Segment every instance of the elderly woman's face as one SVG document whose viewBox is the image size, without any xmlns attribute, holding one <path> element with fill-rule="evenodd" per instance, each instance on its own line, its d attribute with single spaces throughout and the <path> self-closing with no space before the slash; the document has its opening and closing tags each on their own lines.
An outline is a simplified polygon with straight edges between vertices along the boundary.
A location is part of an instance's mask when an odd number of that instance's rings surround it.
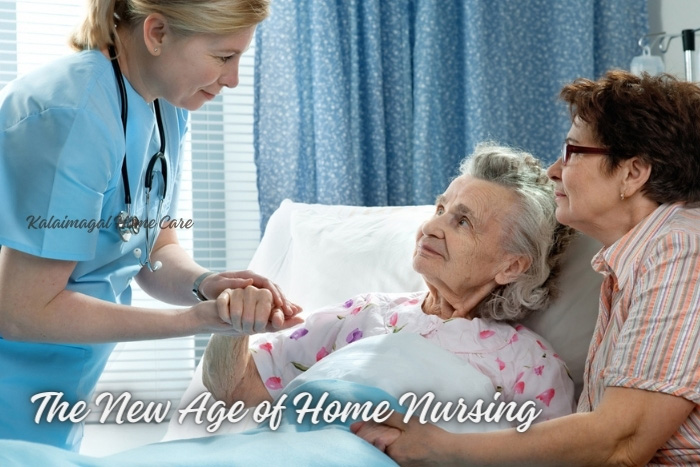
<svg viewBox="0 0 700 467">
<path fill-rule="evenodd" d="M 418 232 L 413 261 L 414 269 L 423 276 L 428 284 L 434 286 L 443 294 L 450 294 L 457 297 L 465 297 L 475 294 L 484 297 L 499 284 L 499 273 L 507 266 L 509 255 L 502 250 L 504 224 L 513 213 L 516 195 L 503 186 L 464 175 L 454 180 L 442 196 L 437 198 L 434 216 L 422 225 Z"/>
<path fill-rule="evenodd" d="M 620 215 L 615 208 L 620 201 L 621 185 L 614 175 L 610 175 L 604 172 L 605 156 L 598 154 L 573 154 L 565 167 L 558 159 L 547 171 L 549 177 L 555 182 L 556 216 L 558 221 L 597 238 L 598 231 L 607 229 L 611 224 L 610 216 Z M 587 123 L 575 118 L 565 142 L 575 145 L 598 148 L 603 147 L 594 137 Z"/>
</svg>

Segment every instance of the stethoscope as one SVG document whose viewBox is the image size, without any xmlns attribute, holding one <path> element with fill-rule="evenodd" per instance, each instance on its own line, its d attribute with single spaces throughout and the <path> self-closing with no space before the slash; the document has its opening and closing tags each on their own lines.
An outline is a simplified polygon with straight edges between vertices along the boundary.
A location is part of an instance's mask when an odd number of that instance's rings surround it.
<svg viewBox="0 0 700 467">
<path fill-rule="evenodd" d="M 116 226 L 120 237 L 123 242 L 128 242 L 132 235 L 137 235 L 140 231 L 142 223 L 146 226 L 146 259 L 142 262 L 140 248 L 134 249 L 134 253 L 142 267 L 147 266 L 152 272 L 160 269 L 163 264 L 159 261 L 151 262 L 151 256 L 157 235 L 155 235 L 156 227 L 161 218 L 162 206 L 165 198 L 167 186 L 167 160 L 165 156 L 165 137 L 160 108 L 157 98 L 154 105 L 156 119 L 160 140 L 160 149 L 149 161 L 145 175 L 146 203 L 146 218 L 144 223 L 131 213 L 131 197 L 126 156 L 124 156 L 121 172 L 124 186 L 126 210 L 120 211 L 116 219 Z M 121 118 L 126 142 L 126 133 L 128 109 L 128 102 L 124 80 L 116 56 L 116 52 L 113 46 L 109 46 L 109 54 L 118 86 L 121 108 Z M 148 217 L 154 175 L 153 170 L 157 161 L 161 166 L 162 181 L 155 225 L 151 225 L 154 221 Z"/>
</svg>

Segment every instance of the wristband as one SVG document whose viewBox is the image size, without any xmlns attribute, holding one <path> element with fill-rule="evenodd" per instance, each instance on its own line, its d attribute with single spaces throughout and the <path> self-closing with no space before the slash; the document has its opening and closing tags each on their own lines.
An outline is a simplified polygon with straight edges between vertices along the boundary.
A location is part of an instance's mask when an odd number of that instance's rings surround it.
<svg viewBox="0 0 700 467">
<path fill-rule="evenodd" d="M 216 273 L 211 271 L 207 271 L 199 276 L 197 278 L 194 282 L 192 288 L 192 292 L 195 297 L 200 301 L 204 301 L 208 300 L 199 290 L 202 282 L 208 277 Z"/>
</svg>

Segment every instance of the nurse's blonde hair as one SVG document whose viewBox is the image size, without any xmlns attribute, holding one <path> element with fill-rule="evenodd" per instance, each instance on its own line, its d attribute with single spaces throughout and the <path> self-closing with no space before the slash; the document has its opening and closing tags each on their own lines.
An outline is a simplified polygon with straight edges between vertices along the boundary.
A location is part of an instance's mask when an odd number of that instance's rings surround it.
<svg viewBox="0 0 700 467">
<path fill-rule="evenodd" d="M 70 37 L 69 43 L 74 50 L 103 49 L 114 44 L 115 38 L 114 29 L 119 26 L 130 28 L 139 24 L 149 15 L 155 13 L 163 15 L 174 33 L 185 36 L 197 34 L 230 34 L 257 25 L 269 15 L 269 0 L 87 0 L 85 17 Z"/>
</svg>

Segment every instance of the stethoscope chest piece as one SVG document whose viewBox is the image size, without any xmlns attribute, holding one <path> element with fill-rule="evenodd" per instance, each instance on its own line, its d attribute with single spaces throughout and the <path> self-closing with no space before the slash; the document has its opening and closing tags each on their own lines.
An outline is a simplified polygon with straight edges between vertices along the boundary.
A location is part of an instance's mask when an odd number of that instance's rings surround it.
<svg viewBox="0 0 700 467">
<path fill-rule="evenodd" d="M 120 211 L 116 219 L 116 224 L 118 232 L 122 241 L 127 242 L 131 239 L 132 234 L 134 235 L 138 235 L 140 228 L 140 224 L 138 219 L 136 216 L 132 216 L 126 211 Z"/>
</svg>

